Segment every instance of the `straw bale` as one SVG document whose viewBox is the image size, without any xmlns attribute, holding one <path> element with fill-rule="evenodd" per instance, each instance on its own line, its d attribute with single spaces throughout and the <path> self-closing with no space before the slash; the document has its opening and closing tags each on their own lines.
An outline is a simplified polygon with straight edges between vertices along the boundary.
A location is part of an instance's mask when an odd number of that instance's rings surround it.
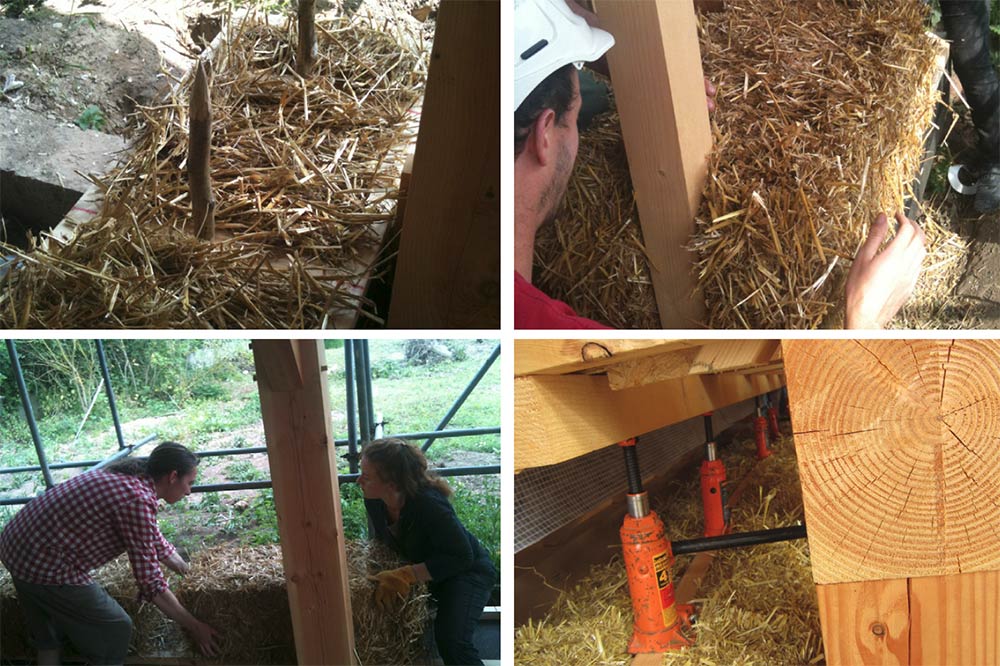
<svg viewBox="0 0 1000 666">
<path fill-rule="evenodd" d="M 842 324 L 843 283 L 853 257 L 878 211 L 901 211 L 922 157 L 924 132 L 930 127 L 936 100 L 936 45 L 924 34 L 925 5 L 918 0 L 733 0 L 724 12 L 700 15 L 699 36 L 706 76 L 717 85 L 717 110 L 711 115 L 714 141 L 708 177 L 690 246 L 706 305 L 708 326 L 719 328 L 809 328 Z M 539 288 L 568 303 L 581 314 L 620 328 L 660 327 L 616 116 L 613 112 L 582 135 L 580 157 L 569 187 L 567 205 L 555 222 L 539 232 L 536 261 Z M 967 244 L 939 223 L 936 211 L 924 208 L 922 223 L 928 237 L 928 259 L 911 304 L 929 307 L 953 289 L 963 268 Z"/>
<path fill-rule="evenodd" d="M 123 166 L 93 182 L 104 192 L 104 208 L 67 243 L 54 240 L 27 253 L 5 245 L 0 251 L 17 257 L 16 266 L 0 278 L 0 326 L 11 328 L 311 328 L 329 326 L 336 315 L 347 312 L 378 318 L 364 298 L 350 290 L 371 268 L 382 228 L 393 218 L 402 153 L 414 131 L 411 111 L 419 101 L 425 78 L 425 57 L 416 44 L 363 21 L 343 18 L 317 23 L 318 54 L 313 77 L 303 80 L 294 70 L 292 26 L 274 26 L 252 13 L 241 22 L 230 21 L 225 44 L 214 54 L 212 85 L 213 146 L 211 165 L 217 234 L 214 241 L 203 241 L 183 231 L 192 215 L 186 171 L 188 124 L 187 97 L 194 77 L 190 72 L 161 104 L 138 109 L 146 125 Z"/>
<path fill-rule="evenodd" d="M 695 647 L 665 655 L 662 663 L 670 666 L 717 665 L 796 665 L 822 663 L 823 655 L 818 610 L 809 566 L 807 542 L 803 540 L 719 552 L 702 584 L 696 627 Z M 573 663 L 583 665 L 623 665 L 631 662 L 627 650 L 632 630 L 631 606 L 622 559 L 617 554 L 610 563 L 593 567 L 588 576 L 560 597 L 546 618 L 517 628 L 515 636 L 516 661 L 527 666 Z M 719 450 L 732 486 L 749 473 L 749 485 L 733 510 L 733 530 L 744 531 L 793 525 L 802 519 L 802 501 L 792 440 L 785 438 L 773 445 L 776 454 L 758 463 L 754 458 L 755 444 L 749 439 Z M 667 523 L 670 538 L 689 538 L 701 534 L 702 519 L 697 468 L 692 468 L 662 497 L 654 498 L 654 508 Z M 675 585 L 694 556 L 679 556 L 675 565 Z"/>
<path fill-rule="evenodd" d="M 180 627 L 165 616 L 152 604 L 136 602 L 136 589 L 128 562 L 124 556 L 101 568 L 94 576 L 135 620 L 130 654 L 158 658 L 200 658 L 208 663 L 241 664 L 296 664 L 294 638 L 279 546 L 242 547 L 225 545 L 198 552 L 192 558 L 192 572 L 186 576 L 169 575 L 172 590 L 188 611 L 220 632 L 221 657 L 205 660 Z M 374 583 L 366 579 L 368 574 L 402 565 L 397 556 L 379 543 L 349 540 L 347 547 L 351 598 L 357 655 L 361 664 L 419 664 L 425 655 L 424 629 L 430 618 L 426 586 L 417 584 L 399 606 L 385 612 L 374 605 Z M 0 639 L 5 657 L 30 656 L 33 652 L 9 576 L 0 569 Z"/>
</svg>

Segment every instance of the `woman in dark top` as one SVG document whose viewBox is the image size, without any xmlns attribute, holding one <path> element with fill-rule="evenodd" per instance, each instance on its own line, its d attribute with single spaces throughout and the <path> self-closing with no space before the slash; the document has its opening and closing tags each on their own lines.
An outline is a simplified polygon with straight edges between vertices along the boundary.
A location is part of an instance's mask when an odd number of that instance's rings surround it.
<svg viewBox="0 0 1000 666">
<path fill-rule="evenodd" d="M 428 471 L 426 458 L 419 448 L 398 439 L 372 441 L 362 451 L 360 484 L 364 493 L 370 535 L 388 545 L 410 563 L 397 569 L 384 571 L 371 578 L 380 584 L 375 595 L 380 606 L 407 594 L 411 585 L 418 581 L 425 582 L 438 605 L 434 628 L 437 647 L 445 664 L 483 664 L 472 640 L 475 627 L 495 583 L 496 573 L 488 553 L 475 537 L 462 525 L 448 499 L 453 492 L 444 480 Z"/>
</svg>

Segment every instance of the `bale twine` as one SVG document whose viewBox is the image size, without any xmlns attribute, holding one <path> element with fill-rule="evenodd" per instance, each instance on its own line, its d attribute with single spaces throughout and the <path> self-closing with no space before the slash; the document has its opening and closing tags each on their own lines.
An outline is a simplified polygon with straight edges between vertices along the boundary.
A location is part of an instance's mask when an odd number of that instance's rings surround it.
<svg viewBox="0 0 1000 666">
<path fill-rule="evenodd" d="M 0 279 L 0 326 L 7 328 L 312 328 L 328 326 L 338 314 L 356 312 L 362 316 L 379 317 L 354 287 L 371 270 L 382 227 L 393 218 L 403 152 L 414 131 L 411 111 L 421 96 L 425 77 L 425 56 L 409 41 L 361 20 L 339 19 L 317 23 L 317 58 L 313 76 L 304 80 L 294 72 L 294 32 L 252 15 L 230 26 L 224 47 L 215 53 L 212 90 L 213 146 L 211 161 L 217 234 L 215 241 L 202 241 L 182 229 L 192 226 L 186 168 L 188 128 L 188 93 L 194 78 L 190 72 L 160 105 L 138 108 L 145 125 L 123 167 L 93 181 L 104 193 L 104 208 L 66 244 L 51 238 L 46 248 L 27 252 L 2 244 L 0 254 L 14 255 L 15 263 Z"/>
<path fill-rule="evenodd" d="M 169 575 L 172 591 L 193 615 L 219 631 L 220 657 L 213 659 L 202 657 L 181 627 L 162 614 L 152 603 L 137 603 L 135 582 L 125 555 L 98 570 L 95 577 L 133 618 L 135 624 L 129 654 L 155 658 L 196 658 L 207 663 L 232 664 L 293 664 L 297 662 L 280 546 L 237 547 L 226 545 L 203 550 L 192 557 L 192 570 L 187 576 Z M 415 585 L 406 599 L 388 610 L 380 610 L 374 603 L 375 584 L 366 579 L 369 574 L 403 565 L 394 553 L 376 542 L 348 541 L 347 550 L 356 651 L 361 664 L 418 664 L 425 658 L 424 629 L 430 618 L 426 585 Z M 31 657 L 34 653 L 9 575 L 0 569 L 0 644 L 5 658 Z"/>
<path fill-rule="evenodd" d="M 707 309 L 707 324 L 714 328 L 812 328 L 842 324 L 843 285 L 851 261 L 878 212 L 902 210 L 922 157 L 924 132 L 930 125 L 938 95 L 935 91 L 937 45 L 924 33 L 926 6 L 918 0 L 732 0 L 723 12 L 700 15 L 699 36 L 706 76 L 717 85 L 717 108 L 711 117 L 714 142 L 703 199 L 690 245 Z M 538 236 L 536 263 L 539 288 L 571 305 L 578 313 L 618 328 L 660 327 L 616 114 L 612 113 L 584 133 L 564 212 Z M 963 267 L 968 244 L 938 223 L 936 211 L 925 208 L 922 223 L 928 238 L 928 257 L 910 309 L 939 301 L 955 287 Z"/>
</svg>

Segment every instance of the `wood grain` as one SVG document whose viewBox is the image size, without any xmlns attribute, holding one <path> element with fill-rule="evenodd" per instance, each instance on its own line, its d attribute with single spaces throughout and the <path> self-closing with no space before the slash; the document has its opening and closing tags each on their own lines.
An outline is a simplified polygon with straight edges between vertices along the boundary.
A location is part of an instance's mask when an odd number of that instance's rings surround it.
<svg viewBox="0 0 1000 666">
<path fill-rule="evenodd" d="M 500 328 L 500 125 L 494 115 L 500 107 L 499 21 L 501 4 L 492 0 L 443 0 L 440 5 L 418 137 L 389 314 L 390 328 Z"/>
<path fill-rule="evenodd" d="M 907 579 L 816 585 L 827 664 L 835 665 L 893 666 L 910 664 L 909 644 L 911 633 L 908 610 Z"/>
<path fill-rule="evenodd" d="M 301 664 L 355 664 L 353 625 L 334 443 L 329 417 L 330 412 L 323 340 L 256 340 L 252 343 L 281 544 L 297 654 Z M 276 367 L 298 358 L 301 375 L 301 387 L 285 380 L 295 373 Z M 281 378 L 273 386 L 270 378 Z"/>
<path fill-rule="evenodd" d="M 704 341 L 695 349 L 666 353 L 616 364 L 608 369 L 608 376 L 611 387 L 616 390 L 635 387 L 692 374 L 709 374 L 740 370 L 766 365 L 781 344 L 776 340 L 721 340 L 717 341 Z M 778 365 L 771 368 L 772 372 L 781 369 Z"/>
<path fill-rule="evenodd" d="M 187 169 L 192 209 L 191 231 L 201 239 L 212 240 L 214 236 L 215 224 L 214 216 L 215 202 L 212 194 L 210 161 L 211 151 L 212 121 L 210 83 L 205 61 L 199 57 L 196 66 L 196 72 L 192 87 L 189 105 L 189 135 Z"/>
<path fill-rule="evenodd" d="M 704 318 L 704 304 L 697 290 L 692 255 L 685 247 L 689 244 L 707 172 L 707 160 L 712 144 L 694 6 L 692 1 L 660 0 L 645 2 L 623 2 L 616 0 L 600 0 L 594 5 L 603 27 L 616 36 L 616 43 L 607 56 L 642 229 L 642 233 L 661 321 L 664 328 L 695 328 Z"/>
<path fill-rule="evenodd" d="M 1000 572 L 990 571 L 947 576 L 914 578 L 910 582 L 910 601 L 912 633 L 911 642 L 911 663 L 915 665 L 956 664 L 979 666 L 1000 663 Z"/>
<path fill-rule="evenodd" d="M 815 582 L 828 583 L 1000 570 L 1000 533 L 996 518 L 1000 495 L 1000 340 L 800 340 L 784 342 L 785 365 Z"/>
<path fill-rule="evenodd" d="M 696 341 L 665 339 L 625 340 L 580 338 L 551 340 L 537 339 L 527 339 L 515 340 L 515 354 L 514 359 L 515 375 L 540 374 L 563 374 L 607 367 L 625 361 L 676 350 L 691 349 L 700 345 L 702 341 Z"/>
<path fill-rule="evenodd" d="M 515 472 L 525 468 L 561 462 L 632 436 L 639 435 L 780 388 L 784 382 L 782 374 L 741 375 L 734 374 L 694 375 L 631 389 L 612 391 L 605 376 L 569 375 L 552 376 L 534 375 L 514 378 L 515 440 Z"/>
</svg>

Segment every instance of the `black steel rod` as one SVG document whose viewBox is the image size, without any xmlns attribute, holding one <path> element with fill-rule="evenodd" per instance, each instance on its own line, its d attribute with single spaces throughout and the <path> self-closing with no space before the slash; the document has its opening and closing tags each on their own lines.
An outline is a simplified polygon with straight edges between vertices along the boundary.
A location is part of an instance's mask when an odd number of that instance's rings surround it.
<svg viewBox="0 0 1000 666">
<path fill-rule="evenodd" d="M 95 340 L 95 345 L 106 392 L 120 450 L 126 449 L 126 446 L 123 434 L 115 397 L 107 364 L 103 343 L 101 340 Z"/>
<path fill-rule="evenodd" d="M 54 483 L 48 465 L 40 433 L 38 429 L 17 353 L 15 342 L 7 338 L 6 345 L 13 369 L 18 389 L 38 458 L 40 466 L 47 488 L 53 487 Z"/>
<path fill-rule="evenodd" d="M 362 446 L 371 440 L 371 435 L 370 426 L 366 418 L 367 412 L 367 396 L 365 388 L 365 374 L 364 358 L 362 346 L 362 341 L 358 340 L 353 346 L 355 365 L 355 381 L 357 388 L 357 401 L 359 433 L 359 439 Z"/>
<path fill-rule="evenodd" d="M 497 344 L 488 358 L 460 395 L 456 400 L 446 415 L 436 427 L 434 431 L 440 431 L 444 429 L 464 403 L 468 397 L 482 379 L 499 356 L 500 352 L 500 345 Z M 425 453 L 437 438 L 437 436 L 432 436 L 425 441 L 421 448 Z"/>
<path fill-rule="evenodd" d="M 48 465 L 50 470 L 75 468 L 82 467 L 89 467 L 100 463 L 102 460 L 87 460 L 89 461 L 67 462 L 57 463 Z M 0 468 L 0 474 L 4 474 L 30 472 L 36 472 L 42 470 L 38 464 L 33 466 L 12 467 L 6 468 Z"/>
<path fill-rule="evenodd" d="M 704 415 L 704 424 L 706 436 L 706 442 L 714 442 L 714 437 L 712 419 L 712 413 L 708 413 Z"/>
<path fill-rule="evenodd" d="M 724 535 L 671 542 L 671 549 L 675 555 L 694 553 L 729 548 L 733 548 L 806 538 L 806 525 L 797 526 Z"/>
<path fill-rule="evenodd" d="M 371 369 L 370 352 L 369 341 L 366 339 L 361 341 L 363 354 L 365 383 L 366 397 L 366 410 L 364 416 L 370 437 L 374 439 L 375 427 L 375 414 L 373 391 L 373 381 Z"/>
<path fill-rule="evenodd" d="M 346 398 L 347 406 L 346 405 L 348 435 L 347 440 L 348 452 L 346 458 L 352 473 L 358 472 L 358 442 L 356 416 L 356 409 L 354 377 L 353 340 L 344 340 Z"/>
<path fill-rule="evenodd" d="M 639 469 L 638 458 L 636 450 L 636 446 L 634 444 L 622 447 L 624 455 L 629 492 L 632 495 L 639 494 L 643 492 L 642 478 Z"/>
<path fill-rule="evenodd" d="M 267 453 L 267 446 L 261 447 L 252 447 L 229 449 L 220 449 L 205 451 L 199 451 L 195 453 L 199 458 L 206 457 L 213 457 L 229 455 Z"/>
</svg>

